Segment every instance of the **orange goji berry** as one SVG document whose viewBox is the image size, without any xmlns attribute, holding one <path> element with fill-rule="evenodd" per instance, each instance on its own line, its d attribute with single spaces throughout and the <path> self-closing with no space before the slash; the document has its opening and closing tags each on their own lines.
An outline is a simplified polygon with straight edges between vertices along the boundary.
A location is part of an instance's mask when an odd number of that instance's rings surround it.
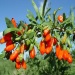
<svg viewBox="0 0 75 75">
<path fill-rule="evenodd" d="M 24 48 L 25 44 L 24 43 L 20 45 L 20 52 L 23 53 L 24 53 Z"/>
<path fill-rule="evenodd" d="M 19 54 L 16 58 L 16 62 L 20 63 L 20 59 Z"/>
<path fill-rule="evenodd" d="M 54 39 L 53 45 L 56 45 L 58 41 L 55 37 L 51 37 Z"/>
<path fill-rule="evenodd" d="M 46 49 L 45 53 L 48 54 L 51 52 L 53 47 L 51 46 L 47 46 Z"/>
<path fill-rule="evenodd" d="M 11 21 L 14 27 L 17 28 L 17 24 L 14 18 L 12 18 Z"/>
<path fill-rule="evenodd" d="M 22 63 L 22 68 L 25 69 L 27 68 L 26 62 L 23 60 Z"/>
<path fill-rule="evenodd" d="M 35 50 L 33 46 L 32 50 L 29 51 L 30 58 L 34 58 L 35 56 Z"/>
<path fill-rule="evenodd" d="M 45 41 L 44 40 L 40 42 L 40 53 L 43 55 L 45 52 Z"/>
<path fill-rule="evenodd" d="M 47 34 L 45 38 L 45 41 L 48 42 L 50 40 L 51 36 L 51 34 Z"/>
<path fill-rule="evenodd" d="M 21 63 L 17 63 L 17 61 L 15 65 L 16 69 L 20 69 L 21 67 Z"/>
<path fill-rule="evenodd" d="M 16 58 L 16 62 L 20 63 L 21 62 L 23 61 L 24 57 L 24 56 L 21 52 Z"/>
<path fill-rule="evenodd" d="M 63 16 L 62 15 L 58 15 L 58 20 L 59 22 L 63 22 Z"/>
<path fill-rule="evenodd" d="M 70 63 L 72 63 L 73 60 L 71 55 L 69 53 L 67 61 Z"/>
<path fill-rule="evenodd" d="M 15 44 L 10 44 L 12 45 L 8 45 L 4 50 L 8 52 L 14 49 L 15 48 Z"/>
<path fill-rule="evenodd" d="M 10 56 L 10 60 L 14 61 L 17 57 L 19 53 L 19 50 L 15 50 Z"/>
<path fill-rule="evenodd" d="M 66 60 L 68 59 L 69 52 L 66 50 L 64 50 L 63 53 L 63 59 Z"/>
<path fill-rule="evenodd" d="M 46 43 L 46 54 L 48 54 L 52 51 L 54 39 L 52 38 L 47 42 Z"/>
<path fill-rule="evenodd" d="M 0 44 L 2 44 L 6 42 L 3 36 L 0 40 Z"/>
<path fill-rule="evenodd" d="M 54 44 L 54 38 L 51 37 L 49 41 L 46 42 L 46 46 L 50 46 Z"/>
<path fill-rule="evenodd" d="M 46 37 L 48 33 L 49 35 L 50 31 L 47 27 L 46 29 L 44 29 L 43 33 L 43 37 Z"/>
<path fill-rule="evenodd" d="M 58 58 L 58 55 L 61 49 L 61 47 L 62 46 L 58 45 L 56 47 L 56 55 Z"/>
<path fill-rule="evenodd" d="M 58 56 L 57 56 L 59 60 L 62 60 L 63 58 L 63 50 L 60 50 Z"/>
</svg>

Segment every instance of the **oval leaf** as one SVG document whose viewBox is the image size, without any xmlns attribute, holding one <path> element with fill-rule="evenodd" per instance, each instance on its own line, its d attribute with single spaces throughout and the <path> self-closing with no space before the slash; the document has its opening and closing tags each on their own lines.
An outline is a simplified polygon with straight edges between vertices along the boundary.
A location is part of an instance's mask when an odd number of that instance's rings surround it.
<svg viewBox="0 0 75 75">
<path fill-rule="evenodd" d="M 3 31 L 3 35 L 4 35 L 10 32 L 15 31 L 21 31 L 17 28 L 7 28 L 7 29 Z"/>
<path fill-rule="evenodd" d="M 14 27 L 11 21 L 12 20 L 10 20 L 7 18 L 5 18 L 6 24 L 8 29 L 9 28 Z"/>
</svg>

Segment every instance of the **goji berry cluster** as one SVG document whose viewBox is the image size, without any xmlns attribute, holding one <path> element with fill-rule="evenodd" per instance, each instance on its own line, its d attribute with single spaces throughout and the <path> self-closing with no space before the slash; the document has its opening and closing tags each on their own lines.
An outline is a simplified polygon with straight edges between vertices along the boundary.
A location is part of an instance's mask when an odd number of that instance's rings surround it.
<svg viewBox="0 0 75 75">
<path fill-rule="evenodd" d="M 43 30 L 43 38 L 45 39 L 41 40 L 40 45 L 40 52 L 42 55 L 46 53 L 47 54 L 48 54 L 52 51 L 53 45 L 57 45 L 55 46 L 56 48 L 56 56 L 59 60 L 63 60 L 61 59 L 68 61 L 70 63 L 72 63 L 72 57 L 70 53 L 69 54 L 68 50 L 63 50 L 59 44 L 57 43 L 58 41 L 55 37 L 51 36 L 51 34 L 49 28 L 47 28 Z"/>
<path fill-rule="evenodd" d="M 70 63 L 72 63 L 73 60 L 72 57 L 68 51 L 69 50 L 63 50 L 60 45 L 57 45 L 56 48 L 56 55 L 59 60 L 65 60 L 69 62 Z"/>
<path fill-rule="evenodd" d="M 47 28 L 43 30 L 43 38 L 45 39 L 41 40 L 40 45 L 40 52 L 43 56 L 44 53 L 48 54 L 52 51 L 53 45 L 56 45 L 58 40 L 54 37 L 52 37 L 49 29 Z"/>
<path fill-rule="evenodd" d="M 24 58 L 24 49 L 25 51 L 27 47 L 26 46 L 24 43 L 20 43 L 17 47 L 16 44 L 17 46 L 16 42 L 13 41 L 13 36 L 11 32 L 10 32 L 6 34 L 0 39 L 0 44 L 6 43 L 6 47 L 5 47 L 4 51 L 7 53 L 11 52 L 9 59 L 12 61 L 15 61 L 16 62 L 15 66 L 18 70 L 19 69 L 21 68 L 22 65 L 22 69 L 23 67 L 25 70 L 27 66 L 25 61 Z M 16 22 L 14 18 L 12 18 L 11 21 L 14 27 L 16 28 L 17 26 Z M 22 34 L 19 32 L 17 34 L 19 33 L 19 36 Z"/>
</svg>

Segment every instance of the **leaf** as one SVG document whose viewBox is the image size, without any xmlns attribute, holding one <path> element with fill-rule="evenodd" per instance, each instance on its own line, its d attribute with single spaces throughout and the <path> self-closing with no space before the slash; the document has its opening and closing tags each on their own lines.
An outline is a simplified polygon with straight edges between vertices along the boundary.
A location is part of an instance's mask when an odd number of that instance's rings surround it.
<svg viewBox="0 0 75 75">
<path fill-rule="evenodd" d="M 23 27 L 20 23 L 18 26 L 18 29 L 22 30 L 23 28 Z"/>
<path fill-rule="evenodd" d="M 31 43 L 29 49 L 30 50 L 32 50 L 34 46 L 35 45 Z"/>
<path fill-rule="evenodd" d="M 63 20 L 67 19 L 66 18 L 66 14 L 64 12 L 63 14 Z"/>
<path fill-rule="evenodd" d="M 60 34 L 56 31 L 55 30 L 55 34 L 54 34 L 57 39 L 57 40 L 61 41 Z"/>
<path fill-rule="evenodd" d="M 32 0 L 32 4 L 34 8 L 39 19 L 40 21 L 40 14 L 38 8 L 35 3 L 34 0 Z"/>
<path fill-rule="evenodd" d="M 6 17 L 5 19 L 7 27 L 8 28 L 10 28 L 14 27 L 11 21 Z"/>
<path fill-rule="evenodd" d="M 45 9 L 47 1 L 48 0 L 44 0 L 44 2 L 42 10 L 42 15 L 44 18 Z"/>
<path fill-rule="evenodd" d="M 39 8 L 39 12 L 41 17 L 42 17 L 43 5 L 42 3 L 41 6 Z"/>
<path fill-rule="evenodd" d="M 38 50 L 40 50 L 40 47 L 38 42 L 37 44 L 36 40 L 34 43 Z"/>
<path fill-rule="evenodd" d="M 24 27 L 25 27 L 25 23 L 22 21 L 20 21 L 20 25 Z"/>
<path fill-rule="evenodd" d="M 50 8 L 49 8 L 46 10 L 45 11 L 46 7 L 47 0 L 44 0 L 44 3 L 41 5 L 39 10 L 40 14 L 41 17 L 44 22 L 44 18 L 50 10 Z"/>
<path fill-rule="evenodd" d="M 61 39 L 62 44 L 65 44 L 66 43 L 67 35 L 65 32 Z"/>
<path fill-rule="evenodd" d="M 73 27 L 74 25 L 74 12 L 71 13 L 71 19 Z"/>
<path fill-rule="evenodd" d="M 3 52 L 0 54 L 0 59 L 5 57 L 5 51 L 1 51 Z"/>
<path fill-rule="evenodd" d="M 72 11 L 75 9 L 71 7 L 70 12 L 71 21 L 74 28 L 74 12 Z"/>
<path fill-rule="evenodd" d="M 53 23 L 52 21 L 46 22 L 48 21 L 42 23 L 43 26 L 48 26 L 50 29 L 52 27 Z"/>
<path fill-rule="evenodd" d="M 29 31 L 28 29 L 28 32 L 26 34 L 28 38 L 33 38 L 34 34 L 34 31 L 30 29 Z"/>
<path fill-rule="evenodd" d="M 67 38 L 67 43 L 69 47 L 73 47 L 72 46 L 70 39 L 71 38 Z"/>
<path fill-rule="evenodd" d="M 25 29 L 25 23 L 22 21 L 21 20 L 18 26 L 18 27 L 21 31 L 22 30 L 24 26 Z"/>
<path fill-rule="evenodd" d="M 15 31 L 21 31 L 17 28 L 7 28 L 7 29 L 3 31 L 3 35 L 4 35 L 10 32 Z"/>
<path fill-rule="evenodd" d="M 35 19 L 34 16 L 31 11 L 28 10 L 27 18 L 29 18 L 29 20 L 37 22 L 36 21 Z"/>
<path fill-rule="evenodd" d="M 23 21 L 20 21 L 20 23 L 18 27 L 21 31 L 24 27 L 25 29 L 26 32 L 28 28 L 28 25 L 27 27 Z"/>
<path fill-rule="evenodd" d="M 59 8 L 53 12 L 53 17 L 54 25 L 56 25 L 57 21 L 56 15 L 57 13 L 61 8 Z"/>
<path fill-rule="evenodd" d="M 45 17 L 50 10 L 52 8 L 48 8 L 45 13 L 44 16 Z"/>
</svg>

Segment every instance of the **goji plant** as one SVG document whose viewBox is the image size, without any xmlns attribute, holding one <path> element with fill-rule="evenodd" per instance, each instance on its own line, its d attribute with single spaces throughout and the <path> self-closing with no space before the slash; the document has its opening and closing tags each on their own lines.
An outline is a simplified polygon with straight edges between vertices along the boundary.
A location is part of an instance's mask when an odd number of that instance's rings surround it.
<svg viewBox="0 0 75 75">
<path fill-rule="evenodd" d="M 27 18 L 29 19 L 29 23 L 25 23 L 24 21 L 21 21 L 17 24 L 14 18 L 11 19 L 11 20 L 6 17 L 5 19 L 7 27 L 3 32 L 3 36 L 0 40 L 0 44 L 6 43 L 6 45 L 3 52 L 2 51 L 3 55 L 3 58 L 6 58 L 16 63 L 15 64 L 16 69 L 24 68 L 25 70 L 27 67 L 27 63 L 25 59 L 24 61 L 24 56 L 25 52 L 29 52 L 29 58 L 31 59 L 35 59 L 38 51 L 43 57 L 41 60 L 46 60 L 50 62 L 48 65 L 50 64 L 50 65 L 52 69 L 50 72 L 50 73 L 54 74 L 56 70 L 56 75 L 64 74 L 65 73 L 61 70 L 66 70 L 62 68 L 67 66 L 63 64 L 67 64 L 65 63 L 70 64 L 74 61 L 73 60 L 71 53 L 72 44 L 75 38 L 75 28 L 74 24 L 75 20 L 73 11 L 70 11 L 70 15 L 67 17 L 65 13 L 59 14 L 60 15 L 56 14 L 62 9 L 58 8 L 58 9 L 54 11 L 52 15 L 49 14 L 51 8 L 46 9 L 47 0 L 44 0 L 43 6 L 39 7 L 42 8 L 39 10 L 37 6 L 34 1 L 35 0 L 32 0 L 32 4 L 35 10 L 36 16 L 34 16 L 34 14 L 30 11 L 28 10 Z M 57 71 L 60 70 L 61 72 L 61 73 Z M 45 73 L 46 75 L 48 74 L 46 73 Z M 40 41 L 39 39 L 40 37 Z M 60 68 L 59 66 L 60 64 Z"/>
</svg>

